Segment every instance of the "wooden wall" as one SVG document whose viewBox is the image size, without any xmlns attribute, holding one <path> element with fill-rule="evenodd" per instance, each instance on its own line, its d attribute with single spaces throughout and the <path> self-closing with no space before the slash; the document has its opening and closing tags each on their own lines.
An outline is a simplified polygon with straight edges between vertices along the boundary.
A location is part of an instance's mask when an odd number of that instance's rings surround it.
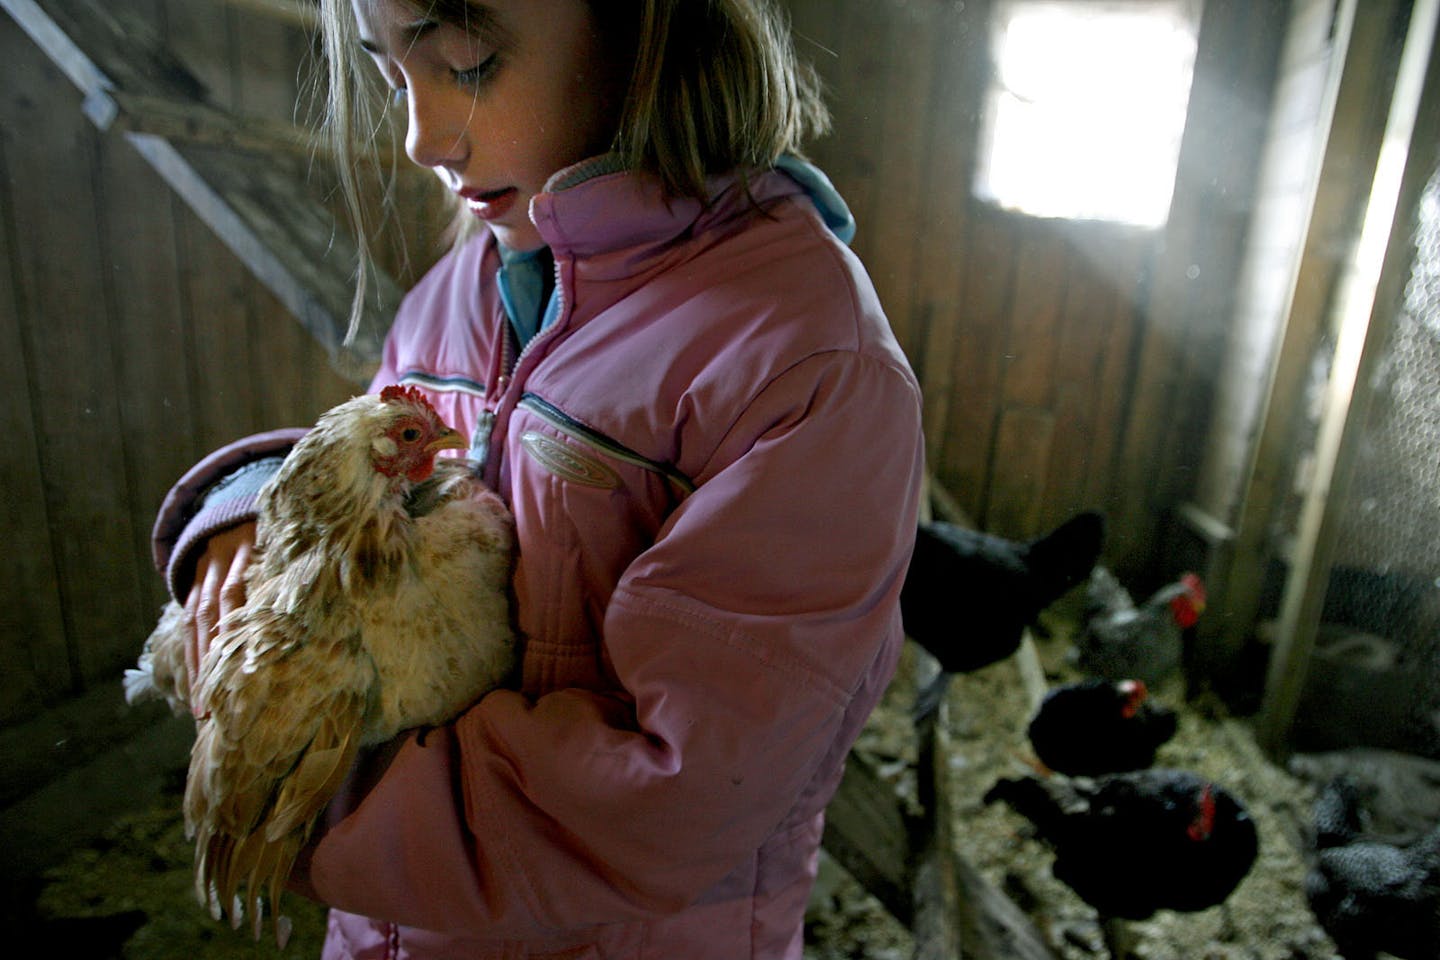
<svg viewBox="0 0 1440 960">
<path fill-rule="evenodd" d="M 164 595 L 150 562 L 149 528 L 165 490 L 205 451 L 266 425 L 301 424 L 352 392 L 301 328 L 170 191 L 121 137 L 100 135 L 82 113 L 79 94 L 8 16 L 0 15 L 0 54 L 7 80 L 0 98 L 0 355 L 4 356 L 3 452 L 5 553 L 0 568 L 0 650 L 8 682 L 0 685 L 0 723 L 13 722 L 98 684 L 112 684 L 144 638 Z M 133 0 L 136 9 L 155 23 L 222 101 L 288 118 L 295 100 L 296 65 L 305 45 L 300 35 L 259 18 L 238 30 L 235 11 L 206 4 Z"/>
<path fill-rule="evenodd" d="M 1037 535 L 1081 508 L 1100 507 L 1112 520 L 1106 560 L 1137 580 L 1157 580 L 1169 572 L 1158 551 L 1169 512 L 1191 485 L 1215 379 L 1223 362 L 1228 318 L 1287 4 L 1207 0 L 1175 199 L 1169 224 L 1156 232 L 1095 223 L 1035 219 L 998 210 L 970 195 L 987 61 L 988 0 L 882 0 L 836 4 L 825 0 L 788 0 L 801 49 L 828 82 L 835 119 L 834 133 L 811 151 L 851 202 L 860 225 L 855 247 L 872 271 L 893 325 L 923 382 L 931 468 L 981 527 L 1015 538 Z"/>
<path fill-rule="evenodd" d="M 813 60 L 830 87 L 836 129 L 811 151 L 853 206 L 861 228 L 855 245 L 872 272 L 897 333 L 924 383 L 929 457 L 940 480 L 982 527 L 1017 538 L 1037 534 L 1082 507 L 1101 507 L 1112 517 L 1108 561 L 1130 576 L 1159 579 L 1162 524 L 1189 492 L 1226 338 L 1225 333 L 1285 3 L 1207 0 L 1191 116 L 1171 223 L 1159 232 L 1031 219 L 993 210 L 970 196 L 989 2 L 946 0 L 789 0 L 803 55 Z M 119 672 L 132 661 L 165 595 L 149 557 L 149 528 L 163 493 L 203 452 L 260 428 L 303 423 L 355 390 L 295 321 L 117 134 L 100 134 L 85 118 L 75 89 L 8 17 L 0 13 L 0 59 L 8 81 L 0 95 L 0 362 L 4 556 L 0 563 L 0 758 L 14 773 L 0 795 L 0 811 L 105 747 L 137 722 L 119 703 Z M 223 106 L 276 119 L 291 119 L 309 40 L 292 24 L 254 12 L 262 0 L 118 0 L 112 6 L 150 22 Z M 436 251 L 420 241 L 411 250 L 421 267 Z"/>
</svg>

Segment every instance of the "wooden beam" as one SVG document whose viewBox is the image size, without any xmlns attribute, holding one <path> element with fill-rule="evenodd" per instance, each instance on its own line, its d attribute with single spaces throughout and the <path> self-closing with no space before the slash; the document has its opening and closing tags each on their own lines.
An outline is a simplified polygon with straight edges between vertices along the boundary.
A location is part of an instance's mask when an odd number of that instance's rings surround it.
<svg viewBox="0 0 1440 960">
<path fill-rule="evenodd" d="M 1418 0 L 1411 9 L 1409 23 L 1360 236 L 1337 301 L 1339 335 L 1316 447 L 1314 476 L 1302 508 L 1295 551 L 1281 612 L 1277 646 L 1271 657 L 1259 734 L 1260 743 L 1272 756 L 1282 755 L 1302 692 L 1328 586 L 1341 511 L 1354 508 L 1346 495 L 1372 394 L 1369 384 L 1401 299 L 1413 256 L 1411 215 L 1433 170 L 1440 103 L 1440 61 L 1433 57 L 1437 29 L 1440 25 L 1440 0 Z"/>
<path fill-rule="evenodd" d="M 1257 438 L 1250 453 L 1234 522 L 1234 539 L 1217 564 L 1227 568 L 1211 592 L 1216 615 L 1203 618 L 1198 627 L 1212 667 L 1228 672 L 1250 639 L 1259 614 L 1267 564 L 1273 556 L 1272 525 L 1291 488 L 1292 431 L 1296 412 L 1304 401 L 1305 386 L 1336 279 L 1338 254 L 1352 242 L 1357 190 L 1355 168 L 1372 169 L 1379 150 L 1379 133 L 1372 114 L 1378 87 L 1387 83 L 1388 37 L 1399 0 L 1378 0 L 1357 17 L 1357 0 L 1339 0 L 1333 23 L 1333 52 L 1316 141 L 1324 153 L 1311 184 L 1303 244 L 1279 344 L 1270 369 Z"/>
<path fill-rule="evenodd" d="M 310 130 L 300 125 L 257 117 L 241 117 L 202 101 L 182 101 L 112 90 L 106 94 L 116 107 L 108 126 L 129 133 L 148 134 L 183 143 L 195 143 L 265 154 L 281 153 L 301 157 L 311 156 L 321 151 L 321 143 Z"/>
<path fill-rule="evenodd" d="M 105 128 L 131 133 L 149 134 L 182 144 L 198 144 L 254 153 L 292 157 L 304 160 L 334 156 L 328 141 L 304 125 L 257 116 L 241 116 L 201 101 L 181 101 L 145 95 L 135 95 L 112 89 L 105 93 L 113 109 L 107 107 Z M 399 158 L 398 147 L 382 128 L 373 140 L 354 142 L 356 156 L 374 158 L 384 165 L 387 157 Z"/>
<path fill-rule="evenodd" d="M 909 924 L 913 915 L 911 895 L 911 828 L 894 788 L 884 782 L 863 756 L 853 752 L 848 757 L 842 782 L 827 808 L 822 843 L 827 852 L 894 916 L 903 924 Z"/>
<path fill-rule="evenodd" d="M 966 906 L 961 880 L 960 859 L 955 853 L 953 823 L 955 812 L 950 801 L 947 728 L 949 707 L 942 701 L 938 710 L 917 722 L 918 753 L 917 772 L 920 799 L 924 813 L 917 836 L 919 840 L 911 894 L 914 906 L 913 931 L 915 960 L 948 960 L 965 956 L 970 945 L 963 942 L 962 911 Z"/>
<path fill-rule="evenodd" d="M 942 702 L 940 710 L 918 726 L 919 749 L 918 776 L 924 813 L 913 881 L 915 960 L 1057 960 L 1036 925 L 1002 892 L 991 883 L 960 853 L 954 830 L 956 816 L 948 760 L 954 749 L 948 735 L 947 708 Z"/>
<path fill-rule="evenodd" d="M 335 369 L 352 382 L 365 383 L 377 364 L 384 332 L 403 294 L 393 279 L 379 270 L 367 298 L 374 308 L 353 342 L 346 342 L 357 251 L 350 233 L 306 188 L 303 178 L 275 163 L 276 153 L 288 156 L 310 149 L 304 134 L 290 125 L 234 117 L 211 102 L 204 86 L 168 51 L 147 24 L 127 20 L 97 0 L 0 0 L 2 6 L 84 94 L 86 115 L 102 130 L 118 125 L 135 148 L 325 348 Z"/>
<path fill-rule="evenodd" d="M 0 0 L 1 6 L 84 95 L 87 115 L 102 130 L 119 110 L 110 94 L 114 91 L 178 101 L 208 101 L 207 90 L 186 67 L 170 55 L 148 24 L 112 7 L 88 0 Z"/>
<path fill-rule="evenodd" d="M 398 305 L 402 293 L 391 278 L 377 272 L 377 287 L 373 295 L 375 321 L 362 327 L 353 343 L 344 342 L 351 297 L 350 272 L 356 252 L 347 235 L 323 207 L 308 196 L 302 183 L 280 171 L 266 157 L 193 145 L 179 147 L 158 136 L 128 133 L 127 138 L 171 186 L 293 314 L 329 353 L 332 367 L 355 383 L 367 381 L 378 360 L 386 325 Z"/>
</svg>

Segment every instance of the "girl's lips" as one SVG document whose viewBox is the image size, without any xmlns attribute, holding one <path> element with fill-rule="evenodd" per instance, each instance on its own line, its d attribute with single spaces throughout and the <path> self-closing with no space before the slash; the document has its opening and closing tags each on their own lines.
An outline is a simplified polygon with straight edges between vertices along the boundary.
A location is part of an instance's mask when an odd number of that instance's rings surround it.
<svg viewBox="0 0 1440 960">
<path fill-rule="evenodd" d="M 503 216 L 513 205 L 518 194 L 514 187 L 488 192 L 466 191 L 461 194 L 472 214 L 484 220 L 492 220 Z"/>
</svg>

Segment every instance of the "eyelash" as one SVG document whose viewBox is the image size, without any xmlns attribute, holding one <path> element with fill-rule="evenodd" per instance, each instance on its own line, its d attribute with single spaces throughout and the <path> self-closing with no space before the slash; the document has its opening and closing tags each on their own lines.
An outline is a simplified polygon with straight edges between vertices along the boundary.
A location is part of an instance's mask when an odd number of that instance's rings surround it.
<svg viewBox="0 0 1440 960">
<path fill-rule="evenodd" d="M 459 85 L 469 87 L 478 87 L 490 78 L 498 65 L 497 54 L 493 53 L 475 67 L 462 71 L 452 71 L 455 81 Z"/>
<path fill-rule="evenodd" d="M 452 70 L 451 74 L 457 86 L 464 88 L 478 88 L 491 78 L 498 66 L 497 54 L 492 54 L 474 67 L 464 70 Z M 398 107 L 406 104 L 407 87 L 398 86 L 391 89 L 391 101 Z"/>
</svg>

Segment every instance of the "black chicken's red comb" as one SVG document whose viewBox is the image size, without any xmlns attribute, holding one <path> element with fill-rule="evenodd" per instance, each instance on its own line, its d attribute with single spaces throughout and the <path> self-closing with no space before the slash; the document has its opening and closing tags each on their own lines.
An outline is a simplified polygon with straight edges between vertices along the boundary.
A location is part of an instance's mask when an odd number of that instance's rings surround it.
<svg viewBox="0 0 1440 960">
<path fill-rule="evenodd" d="M 405 387 L 397 384 L 384 387 L 380 393 L 380 399 L 384 402 L 394 402 L 403 401 L 417 403 L 433 411 L 433 407 L 420 391 L 414 386 Z"/>
</svg>

